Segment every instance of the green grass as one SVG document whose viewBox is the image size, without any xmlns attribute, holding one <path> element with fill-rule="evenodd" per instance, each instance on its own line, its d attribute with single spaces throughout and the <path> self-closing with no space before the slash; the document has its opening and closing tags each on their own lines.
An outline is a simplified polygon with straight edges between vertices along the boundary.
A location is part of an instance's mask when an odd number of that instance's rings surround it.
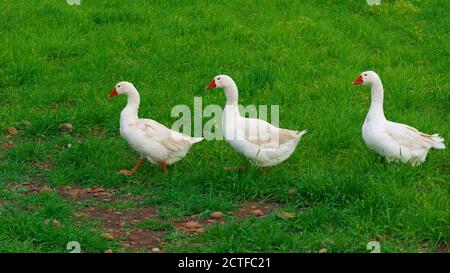
<svg viewBox="0 0 450 273">
<path fill-rule="evenodd" d="M 450 244 L 450 154 L 448 150 L 431 151 L 425 163 L 418 167 L 387 163 L 365 147 L 361 137 L 361 127 L 369 106 L 369 89 L 353 87 L 351 83 L 362 71 L 370 69 L 379 73 L 385 88 L 385 111 L 388 118 L 450 139 L 449 2 L 442 0 L 414 1 L 383 1 L 382 6 L 370 7 L 363 1 L 89 1 L 83 1 L 81 6 L 72 7 L 61 1 L 42 1 L 8 0 L 0 2 L 0 22 L 0 113 L 1 143 L 6 142 L 4 129 L 15 125 L 20 133 L 12 139 L 17 144 L 11 149 L 0 148 L 0 185 L 4 191 L 0 193 L 0 252 L 66 252 L 67 241 L 78 240 L 84 252 L 101 252 L 116 245 L 100 236 L 98 223 L 85 222 L 79 226 L 71 213 L 79 207 L 53 193 L 24 196 L 9 188 L 11 184 L 31 180 L 27 175 L 35 170 L 29 168 L 30 162 L 51 161 L 56 166 L 45 173 L 52 188 L 70 185 L 75 187 L 100 186 L 139 196 L 145 206 L 156 206 L 159 216 L 170 219 L 236 209 L 236 203 L 243 201 L 276 202 L 293 211 L 304 210 L 304 214 L 288 220 L 272 215 L 262 218 L 246 218 L 239 222 L 232 218 L 224 225 L 213 225 L 198 236 L 189 236 L 175 230 L 167 235 L 167 251 L 221 252 L 232 251 L 316 252 L 323 247 L 333 252 L 365 252 L 367 242 L 380 239 L 382 252 L 433 252 L 438 245 Z M 193 107 L 194 96 L 202 96 L 204 105 L 226 103 L 222 92 L 204 92 L 204 87 L 215 75 L 224 73 L 232 76 L 238 84 L 241 104 L 280 104 L 280 126 L 293 129 L 309 129 L 289 161 L 262 172 L 252 168 L 246 173 L 224 172 L 223 165 L 238 165 L 247 162 L 223 141 L 205 141 L 193 147 L 188 156 L 163 175 L 158 167 L 147 164 L 131 178 L 118 175 L 117 171 L 135 164 L 139 158 L 119 135 L 119 114 L 125 103 L 123 96 L 108 101 L 106 95 L 116 83 L 123 80 L 132 81 L 141 93 L 140 115 L 170 125 L 177 119 L 170 117 L 170 109 L 179 103 Z M 73 123 L 76 135 L 59 135 L 57 126 L 63 122 Z M 61 221 L 62 227 L 47 226 L 46 219 Z"/>
<path fill-rule="evenodd" d="M 101 232 L 94 230 L 94 224 L 86 222 L 81 230 L 74 222 L 71 216 L 72 209 L 70 204 L 69 204 L 56 194 L 41 194 L 37 196 L 29 197 L 24 197 L 13 191 L 9 191 L 0 193 L 2 202 L 7 202 L 7 205 L 3 205 L 0 209 L 0 252 L 70 252 L 66 248 L 68 243 L 72 241 L 76 241 L 80 243 L 82 251 L 89 250 L 89 251 L 100 252 L 112 246 L 112 244 L 100 236 Z M 59 222 L 60 226 L 52 225 L 53 220 Z"/>
<path fill-rule="evenodd" d="M 164 231 L 173 229 L 172 223 L 164 221 L 158 221 L 149 219 L 135 224 L 134 224 L 136 227 L 149 230 L 156 231 Z"/>
</svg>

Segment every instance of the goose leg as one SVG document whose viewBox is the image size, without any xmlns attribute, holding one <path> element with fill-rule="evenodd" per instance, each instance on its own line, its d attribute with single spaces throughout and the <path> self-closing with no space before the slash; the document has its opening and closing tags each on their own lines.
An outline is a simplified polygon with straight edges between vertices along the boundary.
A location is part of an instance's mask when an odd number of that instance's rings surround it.
<svg viewBox="0 0 450 273">
<path fill-rule="evenodd" d="M 163 161 L 161 162 L 162 172 L 165 173 L 166 169 L 166 165 L 165 161 Z"/>
<path fill-rule="evenodd" d="M 145 159 L 141 159 L 131 170 L 120 170 L 119 173 L 122 174 L 130 176 L 136 172 L 136 171 L 140 169 L 140 168 L 143 164 L 145 161 Z"/>
</svg>

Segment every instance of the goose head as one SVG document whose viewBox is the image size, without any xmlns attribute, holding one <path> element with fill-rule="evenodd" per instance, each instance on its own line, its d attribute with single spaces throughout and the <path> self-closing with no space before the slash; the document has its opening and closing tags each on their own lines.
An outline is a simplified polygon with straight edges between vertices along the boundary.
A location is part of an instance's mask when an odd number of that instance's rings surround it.
<svg viewBox="0 0 450 273">
<path fill-rule="evenodd" d="M 213 80 L 207 85 L 205 89 L 208 90 L 208 89 L 223 88 L 231 87 L 235 85 L 235 84 L 232 78 L 227 75 L 216 75 Z"/>
<path fill-rule="evenodd" d="M 238 98 L 238 92 L 237 87 L 233 79 L 227 75 L 217 75 L 219 76 L 215 76 L 213 80 L 206 86 L 205 90 L 219 88 L 223 88 L 224 90 L 225 95 L 227 99 L 227 104 L 237 104 Z"/>
<path fill-rule="evenodd" d="M 119 95 L 124 94 L 128 96 L 129 95 L 133 93 L 136 93 L 136 89 L 132 83 L 124 81 L 117 83 L 108 96 L 110 98 Z"/>
<path fill-rule="evenodd" d="M 380 79 L 377 73 L 373 71 L 364 71 L 366 72 L 362 72 L 354 82 L 353 80 L 353 84 L 358 85 L 362 84 L 363 85 L 368 85 L 370 86 L 374 84 L 374 83 L 378 83 L 380 80 Z"/>
</svg>

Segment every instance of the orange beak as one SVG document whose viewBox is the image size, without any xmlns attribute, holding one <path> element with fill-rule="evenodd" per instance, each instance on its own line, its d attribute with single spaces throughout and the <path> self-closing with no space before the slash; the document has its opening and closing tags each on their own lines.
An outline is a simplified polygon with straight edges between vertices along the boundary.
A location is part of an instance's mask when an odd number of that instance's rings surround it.
<svg viewBox="0 0 450 273">
<path fill-rule="evenodd" d="M 359 76 L 358 77 L 354 82 L 353 80 L 353 84 L 358 85 L 363 83 L 363 79 L 361 75 Z"/>
<path fill-rule="evenodd" d="M 213 79 L 205 88 L 205 90 L 212 89 L 216 88 L 217 87 L 215 81 L 215 79 Z"/>
<path fill-rule="evenodd" d="M 113 89 L 112 90 L 108 95 L 109 98 L 113 97 L 117 95 L 118 95 L 118 94 L 115 88 Z"/>
</svg>

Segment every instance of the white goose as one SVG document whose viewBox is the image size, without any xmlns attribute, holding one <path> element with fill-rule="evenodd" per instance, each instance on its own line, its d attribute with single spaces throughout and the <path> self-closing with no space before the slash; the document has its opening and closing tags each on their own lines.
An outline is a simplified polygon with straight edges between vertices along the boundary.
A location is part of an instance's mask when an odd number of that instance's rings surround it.
<svg viewBox="0 0 450 273">
<path fill-rule="evenodd" d="M 416 129 L 404 124 L 388 121 L 385 117 L 383 107 L 383 100 L 384 92 L 382 83 L 377 73 L 371 71 L 367 71 L 362 73 L 353 83 L 367 85 L 371 87 L 371 103 L 370 108 L 362 128 L 362 134 L 365 144 L 371 149 L 375 151 L 379 154 L 387 158 L 389 162 L 398 160 L 411 163 L 413 166 L 418 165 L 425 161 L 428 152 L 430 148 L 445 149 L 444 140 L 438 134 L 430 135 L 422 133 Z"/>
<path fill-rule="evenodd" d="M 111 97 L 122 94 L 128 96 L 128 101 L 126 106 L 121 113 L 120 118 L 120 133 L 124 139 L 128 142 L 130 146 L 140 154 L 141 160 L 130 170 L 121 170 L 120 173 L 127 175 L 131 175 L 137 171 L 142 165 L 146 159 L 154 164 L 160 164 L 164 173 L 166 169 L 166 165 L 170 165 L 182 159 L 187 153 L 190 147 L 195 143 L 200 142 L 204 138 L 194 138 L 172 130 L 153 120 L 149 119 L 138 119 L 138 110 L 140 102 L 140 97 L 138 92 L 132 83 L 126 82 L 120 82 L 115 87 L 107 96 Z"/>
<path fill-rule="evenodd" d="M 294 151 L 301 138 L 306 132 L 306 130 L 300 132 L 286 129 L 281 129 L 274 126 L 263 120 L 250 118 L 245 118 L 240 115 L 238 108 L 238 90 L 236 85 L 232 78 L 226 75 L 218 75 L 209 83 L 206 89 L 223 88 L 227 99 L 225 108 L 222 115 L 222 128 L 224 136 L 228 143 L 237 151 L 241 153 L 249 159 L 256 163 L 256 165 L 263 167 L 272 166 L 280 163 L 289 158 Z"/>
</svg>

